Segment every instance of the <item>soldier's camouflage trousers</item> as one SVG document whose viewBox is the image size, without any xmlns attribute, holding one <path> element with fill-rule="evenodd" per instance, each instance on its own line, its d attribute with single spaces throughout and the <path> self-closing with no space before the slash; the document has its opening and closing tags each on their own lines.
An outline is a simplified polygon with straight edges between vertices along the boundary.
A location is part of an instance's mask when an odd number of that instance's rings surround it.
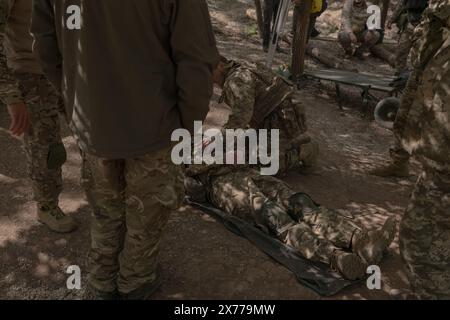
<svg viewBox="0 0 450 320">
<path fill-rule="evenodd" d="M 399 164 L 403 163 L 408 162 L 411 156 L 403 147 L 401 141 L 402 136 L 405 129 L 405 125 L 408 120 L 408 116 L 411 108 L 417 95 L 418 82 L 414 80 L 414 77 L 411 77 L 403 92 L 403 95 L 401 100 L 401 104 L 395 119 L 394 124 L 393 133 L 394 131 L 394 145 L 390 149 L 390 157 L 394 162 Z"/>
<path fill-rule="evenodd" d="M 95 289 L 101 292 L 109 293 L 117 289 L 125 295 L 152 284 L 158 279 L 158 257 L 160 238 L 172 210 L 176 210 L 181 205 L 184 195 L 182 171 L 172 163 L 170 156 L 171 152 L 168 148 L 141 157 L 118 160 L 103 159 L 87 154 L 83 154 L 83 184 L 93 211 L 91 226 L 91 247 L 88 258 L 89 272 L 89 283 Z"/>
<path fill-rule="evenodd" d="M 44 76 L 35 74 L 23 73 L 18 73 L 14 76 L 19 79 L 20 88 L 29 112 L 31 125 L 29 130 L 24 136 L 24 146 L 27 158 L 28 175 L 31 179 L 34 195 L 34 199 L 40 208 L 55 208 L 58 204 L 58 199 L 62 189 L 62 185 L 61 166 L 65 160 L 65 156 L 52 162 L 54 150 L 59 150 L 63 148 L 61 136 L 60 117 L 65 114 L 64 108 L 62 104 L 58 102 L 58 98 L 53 89 Z"/>
<path fill-rule="evenodd" d="M 296 193 L 289 186 L 279 179 L 268 176 L 261 176 L 257 171 L 246 168 L 233 171 L 227 174 L 210 178 L 210 183 L 207 187 L 209 201 L 214 205 L 222 210 L 259 226 L 264 230 L 277 234 L 279 239 L 297 250 L 305 257 L 311 260 L 329 264 L 333 252 L 339 248 L 350 249 L 352 237 L 360 228 L 351 221 L 340 215 L 336 212 L 322 207 L 318 211 L 305 212 L 302 220 L 297 221 L 287 213 L 289 198 Z M 270 217 L 262 216 L 262 207 L 271 203 L 282 208 L 284 210 L 273 211 Z M 274 230 L 273 225 L 278 225 Z M 270 220 L 270 225 L 266 222 Z"/>
<path fill-rule="evenodd" d="M 418 295 L 423 298 L 431 298 L 450 299 L 450 172 L 440 173 L 435 170 L 425 169 L 418 182 L 412 197 L 412 201 L 403 218 L 400 228 L 400 247 L 403 259 L 406 263 L 411 286 Z"/>
<path fill-rule="evenodd" d="M 395 64 L 394 68 L 398 73 L 407 69 L 408 65 L 408 60 L 409 54 L 413 45 L 413 36 L 415 27 L 409 22 L 400 35 L 398 42 L 398 46 L 395 55 Z"/>
<path fill-rule="evenodd" d="M 369 49 L 373 46 L 379 41 L 380 35 L 377 31 L 371 30 L 365 30 L 355 34 L 357 40 L 360 44 L 360 49 Z M 338 40 L 340 44 L 344 50 L 347 54 L 351 54 L 353 50 L 353 44 L 350 37 L 349 33 L 344 31 L 340 31 L 338 35 Z"/>
</svg>

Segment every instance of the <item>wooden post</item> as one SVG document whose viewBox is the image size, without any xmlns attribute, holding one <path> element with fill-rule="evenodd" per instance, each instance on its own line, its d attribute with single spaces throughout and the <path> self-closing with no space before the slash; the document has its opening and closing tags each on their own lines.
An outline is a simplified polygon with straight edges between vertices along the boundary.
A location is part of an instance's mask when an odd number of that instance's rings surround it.
<svg viewBox="0 0 450 320">
<path fill-rule="evenodd" d="M 259 0 L 255 0 L 255 4 L 257 21 L 258 28 L 260 37 L 263 38 L 263 26 L 264 22 L 263 19 L 263 15 L 261 1 Z"/>
<path fill-rule="evenodd" d="M 294 39 L 293 43 L 292 60 L 292 80 L 296 83 L 302 78 L 304 71 L 304 63 L 306 52 L 307 44 L 309 36 L 308 34 L 309 30 L 310 14 L 312 7 L 312 0 L 302 0 L 299 5 L 300 6 L 295 6 L 295 10 L 294 14 L 297 15 L 297 25 L 295 29 Z"/>
</svg>

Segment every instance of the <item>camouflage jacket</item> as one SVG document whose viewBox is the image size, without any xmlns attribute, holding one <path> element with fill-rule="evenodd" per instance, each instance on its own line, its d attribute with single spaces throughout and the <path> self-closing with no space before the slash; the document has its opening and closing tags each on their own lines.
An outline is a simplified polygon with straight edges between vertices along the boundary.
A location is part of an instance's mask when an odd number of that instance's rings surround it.
<svg viewBox="0 0 450 320">
<path fill-rule="evenodd" d="M 361 6 L 354 6 L 354 0 L 346 0 L 342 11 L 341 24 L 341 31 L 348 32 L 348 33 L 352 32 L 356 34 L 361 32 L 365 30 L 366 28 L 367 21 L 370 15 L 367 11 L 368 6 L 364 0 Z"/>
<path fill-rule="evenodd" d="M 414 46 L 411 52 L 411 57 L 414 70 L 413 74 L 408 85 L 417 85 L 418 89 L 415 98 L 408 111 L 405 125 L 401 136 L 402 142 L 406 150 L 419 156 L 425 166 L 430 167 L 438 171 L 444 171 L 450 173 L 450 45 L 450 0 L 432 0 L 429 7 L 424 13 L 424 19 L 416 29 L 415 34 Z"/>
<path fill-rule="evenodd" d="M 293 92 L 287 83 L 281 78 L 276 75 L 269 69 L 260 64 L 250 65 L 242 65 L 236 62 L 231 62 L 227 69 L 220 102 L 224 102 L 233 110 L 226 125 L 227 128 L 260 128 L 265 118 L 285 100 L 291 96 Z"/>
<path fill-rule="evenodd" d="M 247 65 L 242 65 L 233 61 L 227 68 L 226 75 L 221 97 L 219 102 L 225 102 L 231 109 L 231 113 L 227 122 L 224 127 L 234 129 L 242 128 L 267 129 L 279 129 L 281 135 L 288 139 L 293 139 L 306 132 L 306 126 L 303 107 L 300 104 L 293 101 L 293 90 L 285 81 L 271 70 L 259 64 Z"/>
<path fill-rule="evenodd" d="M 30 33 L 32 6 L 32 0 L 0 0 L 0 31 L 3 35 L 3 44 L 5 59 L 0 59 L 1 64 L 0 69 L 5 70 L 9 69 L 12 72 L 5 72 L 0 81 L 0 100 L 5 104 L 13 104 L 22 102 L 22 96 L 18 79 L 13 76 L 13 72 L 40 74 L 41 69 L 32 52 L 32 46 L 33 40 Z"/>
</svg>

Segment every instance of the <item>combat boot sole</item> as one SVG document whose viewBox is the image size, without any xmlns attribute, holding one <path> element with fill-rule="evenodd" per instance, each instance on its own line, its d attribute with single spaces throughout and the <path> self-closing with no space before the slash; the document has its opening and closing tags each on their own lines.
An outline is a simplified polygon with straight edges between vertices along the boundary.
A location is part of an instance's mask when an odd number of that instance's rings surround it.
<svg viewBox="0 0 450 320">
<path fill-rule="evenodd" d="M 333 268 L 340 272 L 345 279 L 353 281 L 358 280 L 363 278 L 366 273 L 367 268 L 367 264 L 362 261 L 362 259 L 355 254 L 341 251 L 336 251 L 332 258 L 331 264 Z"/>
</svg>

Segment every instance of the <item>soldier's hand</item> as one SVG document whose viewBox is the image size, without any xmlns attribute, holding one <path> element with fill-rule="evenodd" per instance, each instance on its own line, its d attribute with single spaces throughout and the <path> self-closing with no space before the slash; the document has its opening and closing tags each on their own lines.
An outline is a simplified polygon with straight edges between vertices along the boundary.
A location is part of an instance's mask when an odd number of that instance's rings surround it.
<svg viewBox="0 0 450 320">
<path fill-rule="evenodd" d="M 358 40 L 357 39 L 356 35 L 352 32 L 351 31 L 350 36 L 349 34 L 352 43 L 357 43 Z"/>
<path fill-rule="evenodd" d="M 15 136 L 20 136 L 25 133 L 29 129 L 30 125 L 30 119 L 28 111 L 26 105 L 23 103 L 17 103 L 19 104 L 8 105 L 7 108 L 11 118 L 11 124 L 9 129 L 11 133 Z"/>
<path fill-rule="evenodd" d="M 392 29 L 392 22 L 390 21 L 388 21 L 386 25 L 386 28 L 390 30 Z"/>
</svg>

